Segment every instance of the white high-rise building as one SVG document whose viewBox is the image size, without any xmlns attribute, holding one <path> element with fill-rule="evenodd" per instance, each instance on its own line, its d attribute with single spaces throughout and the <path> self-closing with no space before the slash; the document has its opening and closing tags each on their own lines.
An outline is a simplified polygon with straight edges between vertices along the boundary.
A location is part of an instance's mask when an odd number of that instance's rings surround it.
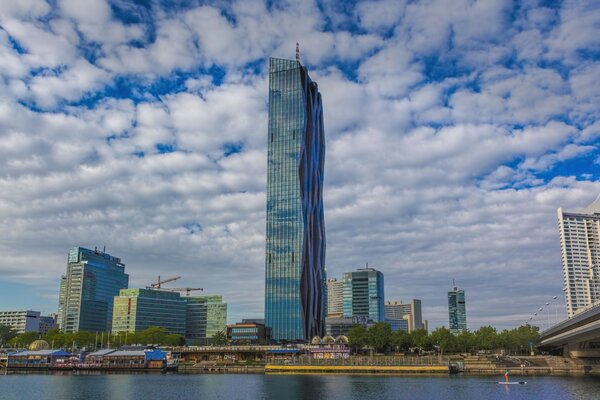
<svg viewBox="0 0 600 400">
<path fill-rule="evenodd" d="M 328 316 L 341 317 L 343 313 L 343 282 L 336 279 L 327 279 L 327 308 Z"/>
<path fill-rule="evenodd" d="M 402 300 L 398 301 L 386 301 L 384 306 L 385 312 L 385 320 L 392 325 L 393 331 L 396 326 L 399 329 L 411 332 L 417 329 L 422 329 L 424 328 L 422 320 L 421 300 L 417 299 L 413 299 L 408 303 L 403 303 Z M 402 324 L 401 321 L 406 321 L 406 325 Z"/>
<path fill-rule="evenodd" d="M 559 208 L 558 213 L 564 281 L 564 287 L 568 316 L 571 317 L 580 310 L 600 300 L 600 195 L 594 202 L 583 210 L 572 212 L 567 212 Z"/>
</svg>

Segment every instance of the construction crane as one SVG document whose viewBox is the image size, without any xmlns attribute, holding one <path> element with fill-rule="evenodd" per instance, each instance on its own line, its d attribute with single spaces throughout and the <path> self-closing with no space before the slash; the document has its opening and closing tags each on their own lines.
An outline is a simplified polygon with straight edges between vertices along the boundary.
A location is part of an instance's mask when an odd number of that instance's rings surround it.
<svg viewBox="0 0 600 400">
<path fill-rule="evenodd" d="M 186 292 L 186 296 L 190 296 L 190 292 L 193 291 L 203 291 L 203 288 L 193 288 L 187 287 L 185 288 L 161 288 L 161 290 L 168 291 L 177 292 L 181 292 L 185 291 Z"/>
<path fill-rule="evenodd" d="M 163 280 L 162 281 L 160 276 L 158 276 L 158 278 L 156 282 L 151 283 L 151 285 L 146 287 L 148 288 L 146 289 L 161 289 L 161 285 L 165 283 L 171 282 L 177 280 L 181 278 L 181 276 L 177 276 Z"/>
</svg>

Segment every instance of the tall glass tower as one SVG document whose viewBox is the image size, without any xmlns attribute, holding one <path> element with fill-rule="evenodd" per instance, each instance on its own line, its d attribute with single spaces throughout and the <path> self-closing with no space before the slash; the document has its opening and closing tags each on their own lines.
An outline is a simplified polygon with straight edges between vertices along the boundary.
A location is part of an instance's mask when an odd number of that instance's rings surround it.
<svg viewBox="0 0 600 400">
<path fill-rule="evenodd" d="M 265 318 L 266 325 L 272 329 L 272 338 L 278 341 L 305 341 L 315 336 L 323 336 L 325 332 L 325 238 L 323 202 L 322 198 L 325 148 L 322 101 L 317 84 L 311 80 L 305 67 L 296 60 L 271 58 L 269 73 L 268 175 L 267 192 L 266 253 Z"/>
<path fill-rule="evenodd" d="M 125 266 L 119 258 L 111 256 L 103 251 L 86 249 L 81 247 L 74 247 L 69 252 L 67 266 L 67 273 L 61 277 L 59 301 L 59 315 L 58 320 L 61 330 L 66 333 L 84 331 L 109 332 L 112 326 L 113 301 L 115 296 L 119 295 L 119 291 L 128 287 L 129 276 L 124 272 Z"/>
<path fill-rule="evenodd" d="M 344 273 L 342 277 L 343 287 L 343 313 L 344 317 L 365 317 L 374 322 L 383 322 L 385 319 L 384 296 L 384 278 L 383 273 L 372 268 L 367 267 L 356 271 Z"/>
<path fill-rule="evenodd" d="M 448 292 L 449 327 L 451 332 L 455 334 L 467 331 L 466 306 L 464 290 L 460 290 L 455 286 L 452 291 Z"/>
</svg>

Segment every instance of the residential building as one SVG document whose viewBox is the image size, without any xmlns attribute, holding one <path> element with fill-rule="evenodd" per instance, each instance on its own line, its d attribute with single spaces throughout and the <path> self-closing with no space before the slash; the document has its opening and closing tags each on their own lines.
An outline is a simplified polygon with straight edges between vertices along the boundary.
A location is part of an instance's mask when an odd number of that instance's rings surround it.
<svg viewBox="0 0 600 400">
<path fill-rule="evenodd" d="M 406 321 L 407 332 L 411 332 L 417 329 L 423 329 L 422 314 L 421 300 L 417 299 L 413 299 L 408 303 L 404 303 L 401 301 L 386 301 L 384 306 L 385 310 L 385 320 L 391 324 L 393 328 L 403 326 L 405 324 L 397 321 L 407 320 Z"/>
<path fill-rule="evenodd" d="M 582 210 L 570 212 L 563 211 L 560 207 L 557 211 L 558 215 L 565 293 L 568 318 L 572 317 L 579 311 L 600 300 L 600 196 L 591 204 Z"/>
<path fill-rule="evenodd" d="M 269 62 L 269 103 L 266 232 L 265 315 L 266 325 L 272 329 L 273 339 L 277 341 L 306 341 L 315 336 L 323 336 L 325 329 L 325 244 L 324 211 L 322 199 L 325 149 L 322 102 L 317 84 L 310 79 L 306 68 L 297 60 L 271 58 Z"/>
<path fill-rule="evenodd" d="M 344 273 L 342 278 L 343 286 L 343 317 L 364 316 L 374 322 L 382 322 L 385 320 L 384 301 L 384 277 L 383 273 L 373 268 L 368 267 L 351 272 Z"/>
<path fill-rule="evenodd" d="M 114 305 L 112 329 L 113 333 L 127 332 L 132 333 L 139 332 L 153 326 L 164 327 L 169 334 L 178 334 L 184 336 L 186 328 L 186 302 L 177 292 L 158 290 L 160 289 L 136 289 L 121 289 L 119 295 L 114 300 Z"/>
<path fill-rule="evenodd" d="M 243 322 L 227 326 L 227 339 L 234 344 L 265 344 L 271 339 L 270 329 L 263 324 L 259 323 L 245 323 Z"/>
<path fill-rule="evenodd" d="M 41 312 L 29 310 L 17 311 L 0 311 L 0 325 L 10 326 L 14 331 L 20 334 L 28 332 L 39 332 L 40 318 Z"/>
<path fill-rule="evenodd" d="M 448 292 L 449 327 L 450 331 L 454 334 L 458 334 L 467 330 L 466 305 L 465 298 L 465 294 L 464 290 L 460 290 L 455 286 L 452 291 Z"/>
<path fill-rule="evenodd" d="M 222 302 L 222 296 L 215 295 L 211 296 L 189 296 L 184 298 L 186 302 L 186 331 L 185 335 L 186 341 L 189 345 L 207 344 L 209 339 L 217 332 L 225 332 L 227 324 L 227 304 Z"/>
<path fill-rule="evenodd" d="M 343 282 L 336 279 L 327 279 L 327 290 L 328 302 L 327 311 L 328 309 L 327 317 L 341 317 L 343 314 Z"/>
<path fill-rule="evenodd" d="M 103 332 L 110 331 L 112 323 L 113 300 L 119 293 L 120 289 L 128 287 L 129 276 L 125 272 L 125 266 L 120 259 L 97 249 L 91 250 L 81 247 L 74 247 L 69 251 L 67 263 L 67 273 L 61 277 L 58 320 L 61 330 L 66 333 L 81 331 Z"/>
</svg>

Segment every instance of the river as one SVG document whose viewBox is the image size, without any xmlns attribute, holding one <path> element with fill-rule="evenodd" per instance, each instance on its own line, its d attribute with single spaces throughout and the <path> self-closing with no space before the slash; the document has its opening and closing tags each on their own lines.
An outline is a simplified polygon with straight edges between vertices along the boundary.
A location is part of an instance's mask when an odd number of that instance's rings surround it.
<svg viewBox="0 0 600 400">
<path fill-rule="evenodd" d="M 548 400 L 587 399 L 600 399 L 600 377 L 515 377 L 515 380 L 527 380 L 527 385 L 500 386 L 494 383 L 502 377 L 447 376 L 380 376 L 358 375 L 228 375 L 144 374 L 61 375 L 27 374 L 11 374 L 0 377 L 0 400 L 44 400 L 48 399 L 77 400 L 125 399 L 133 400 L 184 399 L 221 400 L 250 399 L 315 400 L 367 400 L 408 399 L 412 400 L 429 399 L 484 400 L 499 399 L 541 399 Z"/>
</svg>

